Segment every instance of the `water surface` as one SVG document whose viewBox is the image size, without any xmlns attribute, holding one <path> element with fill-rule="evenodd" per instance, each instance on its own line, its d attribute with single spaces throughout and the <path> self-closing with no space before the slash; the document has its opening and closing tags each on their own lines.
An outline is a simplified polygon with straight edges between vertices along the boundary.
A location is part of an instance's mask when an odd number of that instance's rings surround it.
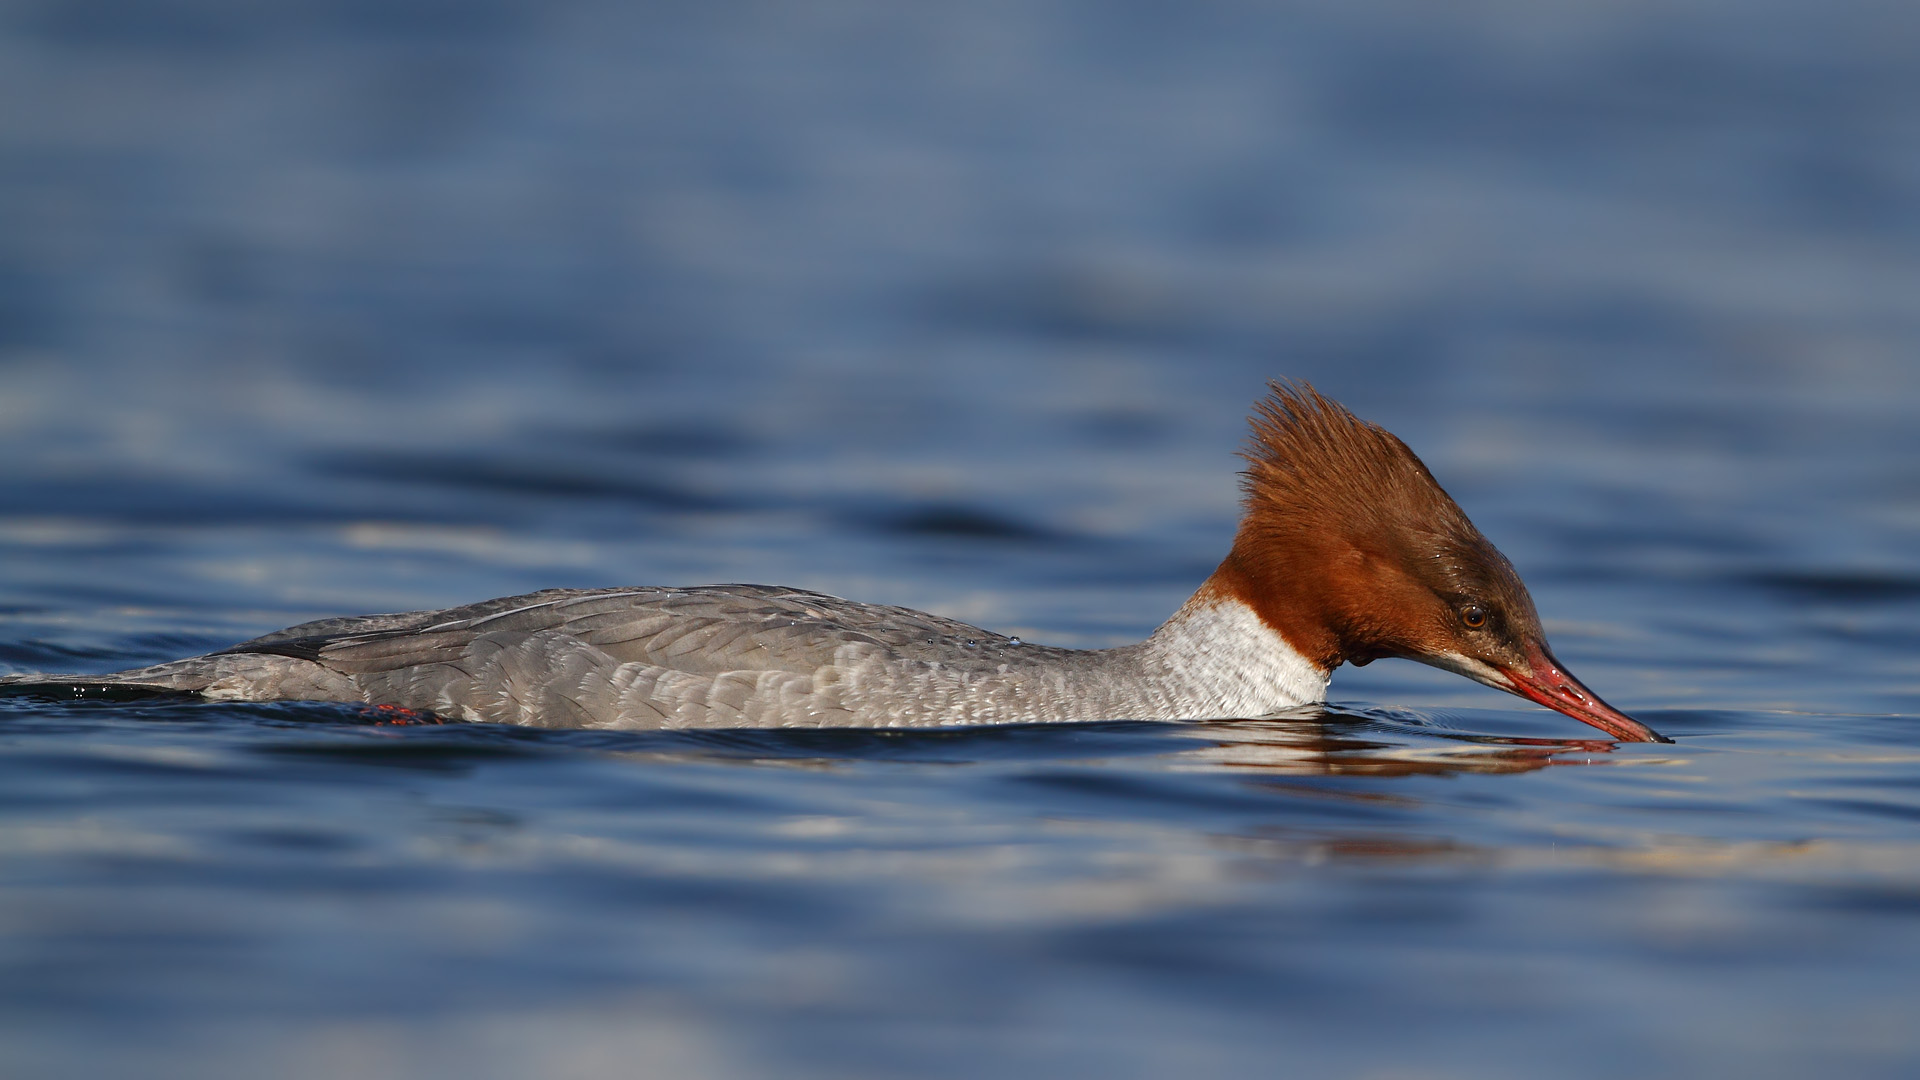
<svg viewBox="0 0 1920 1080">
<path fill-rule="evenodd" d="M 1097 647 L 1145 635 L 1207 575 L 1231 539 L 1242 417 L 1268 377 L 1301 376 L 1407 439 L 1531 585 L 1559 654 L 1598 693 L 1678 741 L 1615 747 L 1584 726 L 1442 673 L 1395 661 L 1337 673 L 1331 707 L 1267 721 L 905 732 L 597 733 L 386 723 L 354 707 L 0 698 L 0 1060 L 8 1076 L 1142 1076 L 1280 1073 L 1330 1077 L 1911 1076 L 1920 1055 L 1920 306 L 1920 139 L 1908 8 L 1870 3 L 1359 5 L 561 5 L 97 2 L 13 5 L 0 29 L 0 669 L 101 671 L 199 652 L 312 617 L 437 606 L 546 587 L 755 580 L 925 608 L 1035 641 Z"/>
</svg>

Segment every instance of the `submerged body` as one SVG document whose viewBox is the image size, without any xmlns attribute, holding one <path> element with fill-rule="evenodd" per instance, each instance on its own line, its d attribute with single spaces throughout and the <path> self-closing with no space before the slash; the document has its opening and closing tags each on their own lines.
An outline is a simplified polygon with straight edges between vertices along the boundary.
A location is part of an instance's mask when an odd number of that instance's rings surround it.
<svg viewBox="0 0 1920 1080">
<path fill-rule="evenodd" d="M 824 726 L 888 727 L 1069 721 L 1248 718 L 1322 701 L 1333 669 L 1397 655 L 1436 665 L 1549 706 L 1626 740 L 1661 740 L 1661 736 L 1607 706 L 1562 669 L 1547 648 L 1532 602 L 1509 564 L 1472 526 L 1402 442 L 1306 388 L 1277 387 L 1256 413 L 1246 482 L 1247 512 L 1228 557 L 1195 595 L 1146 641 L 1109 650 L 1073 650 L 1030 644 L 931 614 L 794 590 L 752 585 L 547 591 L 444 610 L 330 619 L 297 626 L 204 656 L 101 676 L 7 675 L 0 685 L 98 687 L 194 693 L 224 701 L 318 700 L 398 706 L 463 720 L 555 727 L 646 728 Z"/>
</svg>

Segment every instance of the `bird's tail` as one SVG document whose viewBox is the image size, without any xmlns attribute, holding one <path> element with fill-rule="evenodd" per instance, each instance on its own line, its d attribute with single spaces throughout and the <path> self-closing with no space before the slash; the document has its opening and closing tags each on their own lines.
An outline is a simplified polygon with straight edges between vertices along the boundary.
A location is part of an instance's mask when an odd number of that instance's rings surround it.
<svg viewBox="0 0 1920 1080">
<path fill-rule="evenodd" d="M 215 676 L 211 666 L 202 658 L 194 658 L 112 673 L 82 674 L 24 673 L 0 676 L 0 696 L 64 699 L 131 700 L 162 695 L 196 694 L 206 689 Z"/>
</svg>

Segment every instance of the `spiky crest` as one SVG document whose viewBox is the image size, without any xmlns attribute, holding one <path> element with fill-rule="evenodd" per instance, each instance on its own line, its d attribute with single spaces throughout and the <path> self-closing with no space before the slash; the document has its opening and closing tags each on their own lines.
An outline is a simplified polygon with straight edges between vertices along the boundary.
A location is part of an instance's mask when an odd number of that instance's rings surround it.
<svg viewBox="0 0 1920 1080">
<path fill-rule="evenodd" d="M 1253 413 L 1243 475 L 1244 515 L 1235 543 L 1213 582 L 1249 605 L 1306 656 L 1323 667 L 1444 648 L 1453 636 L 1449 599 L 1470 594 L 1492 596 L 1523 621 L 1534 618 L 1531 600 L 1509 564 L 1478 531 L 1414 453 L 1392 433 L 1361 419 L 1304 383 L 1273 382 Z"/>
</svg>

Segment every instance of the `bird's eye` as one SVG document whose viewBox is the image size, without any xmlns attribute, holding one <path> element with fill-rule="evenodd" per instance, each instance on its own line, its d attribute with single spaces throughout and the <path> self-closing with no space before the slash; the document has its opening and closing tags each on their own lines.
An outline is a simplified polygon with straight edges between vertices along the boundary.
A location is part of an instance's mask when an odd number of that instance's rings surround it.
<svg viewBox="0 0 1920 1080">
<path fill-rule="evenodd" d="M 1469 605 L 1460 610 L 1460 618 L 1464 625 L 1472 629 L 1478 629 L 1486 625 L 1488 615 L 1485 609 L 1478 605 Z"/>
</svg>

